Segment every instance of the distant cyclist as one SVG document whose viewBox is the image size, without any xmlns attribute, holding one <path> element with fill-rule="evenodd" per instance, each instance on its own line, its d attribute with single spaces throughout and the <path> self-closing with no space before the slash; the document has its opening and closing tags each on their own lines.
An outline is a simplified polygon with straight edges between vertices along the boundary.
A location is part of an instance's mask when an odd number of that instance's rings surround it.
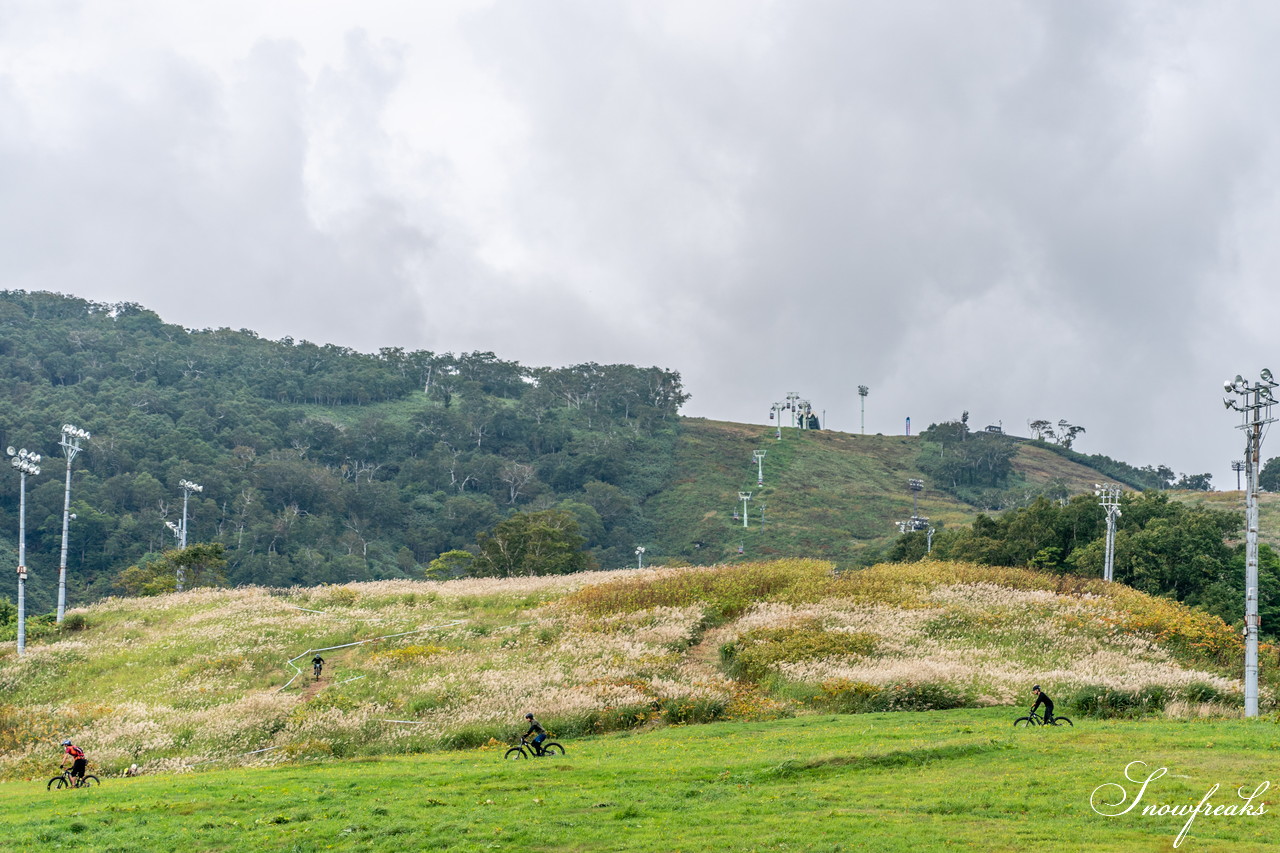
<svg viewBox="0 0 1280 853">
<path fill-rule="evenodd" d="M 317 653 L 312 659 L 314 679 L 318 681 L 321 675 L 322 668 L 325 660 Z"/>
<path fill-rule="evenodd" d="M 1032 693 L 1037 698 L 1030 711 L 1033 715 L 1042 704 L 1044 707 L 1044 721 L 1049 724 L 1053 719 L 1053 715 L 1054 703 L 1047 693 L 1043 692 L 1038 684 L 1032 688 Z"/>
<path fill-rule="evenodd" d="M 532 713 L 527 713 L 524 718 L 529 722 L 530 726 L 528 730 L 525 734 L 525 739 L 534 734 L 534 737 L 531 743 L 536 753 L 542 755 L 542 742 L 546 740 L 548 736 L 544 727 L 537 721 Z"/>
<path fill-rule="evenodd" d="M 70 774 L 73 780 L 73 784 L 78 788 L 82 783 L 86 772 L 87 762 L 85 752 L 68 740 L 64 740 L 62 744 L 65 752 L 61 767 L 65 768 L 68 757 L 73 760 Z"/>
</svg>

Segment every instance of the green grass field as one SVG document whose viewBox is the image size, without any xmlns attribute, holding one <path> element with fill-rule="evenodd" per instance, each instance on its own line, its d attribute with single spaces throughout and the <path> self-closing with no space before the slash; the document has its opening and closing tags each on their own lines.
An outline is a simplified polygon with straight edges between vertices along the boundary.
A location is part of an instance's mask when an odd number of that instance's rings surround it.
<svg viewBox="0 0 1280 853">
<path fill-rule="evenodd" d="M 0 835 L 5 850 L 190 851 L 344 850 L 689 851 L 1169 850 L 1187 818 L 1140 814 L 1144 805 L 1195 806 L 1216 783 L 1212 805 L 1241 804 L 1236 789 L 1253 790 L 1276 775 L 1280 730 L 1274 721 L 1078 721 L 1076 728 L 1013 730 L 1014 708 L 911 713 L 809 716 L 765 722 L 666 727 L 569 741 L 564 758 L 504 762 L 501 748 L 108 780 L 94 790 L 47 792 L 42 781 L 0 784 Z M 1197 851 L 1280 851 L 1274 808 L 1260 815 L 1198 815 L 1179 849 Z M 1144 760 L 1141 778 L 1163 766 L 1169 772 L 1151 783 L 1137 809 L 1108 818 L 1090 808 L 1091 793 L 1107 783 L 1122 783 L 1131 799 L 1140 786 L 1124 781 L 1125 766 Z M 1255 799 L 1255 805 L 1274 797 L 1274 788 Z M 50 755 L 51 776 L 59 757 Z"/>
</svg>

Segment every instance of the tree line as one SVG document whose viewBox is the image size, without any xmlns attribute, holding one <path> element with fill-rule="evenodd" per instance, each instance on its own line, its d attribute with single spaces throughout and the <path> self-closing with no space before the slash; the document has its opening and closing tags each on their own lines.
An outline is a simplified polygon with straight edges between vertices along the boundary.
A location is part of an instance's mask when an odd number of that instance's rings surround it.
<svg viewBox="0 0 1280 853">
<path fill-rule="evenodd" d="M 163 523 L 181 518 L 180 478 L 205 486 L 189 501 L 189 541 L 220 545 L 226 564 L 211 575 L 235 584 L 290 585 L 415 576 L 440 555 L 455 550 L 481 551 L 477 537 L 516 513 L 560 512 L 571 517 L 587 559 L 605 567 L 629 564 L 635 544 L 653 534 L 643 502 L 671 481 L 679 408 L 688 399 L 678 372 L 662 368 L 588 363 L 557 368 L 524 366 L 487 352 L 457 354 L 385 348 L 373 354 L 290 339 L 269 341 L 248 330 L 182 328 L 133 303 L 105 304 L 53 293 L 0 291 L 0 386 L 9 404 L 0 415 L 0 441 L 45 454 L 43 475 L 28 479 L 28 597 L 33 612 L 53 606 L 60 542 L 65 461 L 56 452 L 59 426 L 70 422 L 93 433 L 73 467 L 69 576 L 72 604 L 121 590 L 121 572 L 136 589 L 154 581 L 146 570 L 176 544 Z M 16 477 L 10 488 L 0 489 L 0 543 L 16 551 L 18 499 Z"/>
<path fill-rule="evenodd" d="M 1237 541 L 1244 514 L 1174 501 L 1165 491 L 1122 492 L 1114 548 L 1114 580 L 1151 594 L 1172 597 L 1191 605 L 1197 605 L 1233 624 L 1243 621 L 1244 544 Z M 1012 510 L 995 517 L 983 513 L 970 526 L 945 529 L 934 533 L 932 558 L 966 560 L 992 565 L 1038 568 L 1049 572 L 1101 578 L 1105 556 L 1106 515 L 1093 495 L 1079 495 L 1065 502 L 1039 498 L 1026 507 Z M 1272 638 L 1280 636 L 1280 557 L 1266 544 L 1259 547 L 1260 609 L 1264 634 Z M 926 557 L 926 534 L 914 531 L 899 538 L 888 555 L 891 561 L 912 561 Z"/>
</svg>

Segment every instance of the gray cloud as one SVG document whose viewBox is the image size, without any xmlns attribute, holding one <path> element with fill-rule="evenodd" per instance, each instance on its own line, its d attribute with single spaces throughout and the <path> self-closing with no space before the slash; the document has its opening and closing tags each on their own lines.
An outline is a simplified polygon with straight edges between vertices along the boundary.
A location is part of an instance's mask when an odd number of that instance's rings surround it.
<svg viewBox="0 0 1280 853">
<path fill-rule="evenodd" d="M 188 326 L 227 325 L 369 349 L 390 345 L 459 350 L 490 349 L 525 362 L 629 361 L 683 371 L 696 415 L 763 422 L 770 403 L 793 389 L 809 397 L 837 429 L 857 429 L 857 384 L 869 384 L 868 429 L 890 433 L 960 414 L 1022 430 L 1028 418 L 1065 418 L 1088 427 L 1080 449 L 1193 472 L 1211 470 L 1224 486 L 1240 441 L 1218 399 L 1221 378 L 1268 364 L 1273 294 L 1277 125 L 1269 104 L 1279 14 L 1266 4 L 1141 3 L 683 3 L 495 2 L 449 11 L 388 3 L 356 7 L 279 6 L 271 19 L 231 14 L 199 43 L 177 23 L 141 17 L 99 34 L 84 6 L 58 12 L 78 24 L 53 29 L 39 6 L 26 6 L 0 34 L 0 43 L 46 56 L 46 70 L 0 63 L 0 222 L 6 227 L 0 262 L 10 286 L 141 302 Z"/>
</svg>

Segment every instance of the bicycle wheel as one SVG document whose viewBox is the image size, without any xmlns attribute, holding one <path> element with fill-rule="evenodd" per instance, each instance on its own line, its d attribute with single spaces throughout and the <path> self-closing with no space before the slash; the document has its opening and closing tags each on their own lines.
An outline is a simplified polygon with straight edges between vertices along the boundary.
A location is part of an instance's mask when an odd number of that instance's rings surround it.
<svg viewBox="0 0 1280 853">
<path fill-rule="evenodd" d="M 97 777 L 92 775 L 86 775 L 81 782 L 80 787 L 91 787 L 101 785 Z"/>
<path fill-rule="evenodd" d="M 1053 725 L 1058 726 L 1065 725 L 1069 727 L 1073 727 L 1072 721 L 1068 718 L 1055 716 L 1052 722 Z"/>
<path fill-rule="evenodd" d="M 1014 726 L 1021 728 L 1040 725 L 1039 717 L 1021 717 L 1014 721 Z"/>
<path fill-rule="evenodd" d="M 563 746 L 555 742 L 547 742 L 542 744 L 543 752 L 546 755 L 564 755 L 565 753 Z"/>
<path fill-rule="evenodd" d="M 66 787 L 67 785 L 66 779 L 62 776 L 51 778 L 47 785 L 47 790 L 61 789 Z"/>
<path fill-rule="evenodd" d="M 506 752 L 504 758 L 509 760 L 522 759 L 528 757 L 523 747 L 513 747 Z"/>
</svg>

